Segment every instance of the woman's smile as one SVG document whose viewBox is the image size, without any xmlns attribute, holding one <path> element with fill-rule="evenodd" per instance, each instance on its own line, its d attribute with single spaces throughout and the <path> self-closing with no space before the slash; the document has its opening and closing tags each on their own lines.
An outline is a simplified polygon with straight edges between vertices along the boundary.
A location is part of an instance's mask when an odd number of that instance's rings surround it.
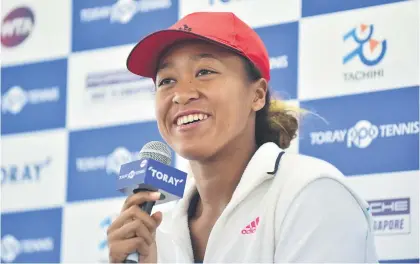
<svg viewBox="0 0 420 264">
<path fill-rule="evenodd" d="M 196 132 L 198 128 L 203 126 L 203 124 L 208 123 L 209 119 L 212 117 L 208 114 L 204 112 L 197 110 L 186 110 L 188 111 L 183 111 L 177 114 L 175 119 L 174 124 L 176 131 L 177 132 L 183 133 L 188 132 Z"/>
</svg>

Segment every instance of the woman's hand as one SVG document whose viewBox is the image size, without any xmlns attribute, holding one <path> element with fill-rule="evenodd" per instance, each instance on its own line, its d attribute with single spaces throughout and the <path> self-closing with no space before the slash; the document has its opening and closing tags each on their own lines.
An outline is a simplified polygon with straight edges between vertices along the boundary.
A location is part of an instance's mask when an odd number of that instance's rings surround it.
<svg viewBox="0 0 420 264">
<path fill-rule="evenodd" d="M 137 251 L 140 255 L 139 262 L 153 263 L 157 263 L 157 250 L 155 238 L 157 228 L 160 224 L 162 220 L 162 214 L 157 212 L 150 216 L 145 212 L 140 209 L 139 205 L 145 202 L 159 200 L 160 196 L 160 193 L 152 192 L 139 192 L 128 197 L 123 206 L 120 214 L 110 226 L 107 231 L 107 237 L 109 249 L 109 259 L 111 263 L 120 263 L 124 261 L 129 254 Z"/>
</svg>

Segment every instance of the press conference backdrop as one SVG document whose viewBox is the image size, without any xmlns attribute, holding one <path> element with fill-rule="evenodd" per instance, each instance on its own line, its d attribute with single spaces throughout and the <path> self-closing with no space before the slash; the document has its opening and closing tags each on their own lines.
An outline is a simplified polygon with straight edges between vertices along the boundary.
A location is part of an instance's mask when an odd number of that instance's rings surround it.
<svg viewBox="0 0 420 264">
<path fill-rule="evenodd" d="M 278 97 L 316 113 L 303 120 L 299 135 L 289 151 L 315 156 L 331 162 L 345 174 L 348 181 L 371 205 L 378 252 L 382 262 L 419 262 L 419 1 L 371 0 L 334 1 L 314 0 L 140 0 L 2 0 L 1 57 L 1 142 L 2 146 L 1 169 L 1 262 L 105 262 L 109 259 L 105 231 L 118 212 L 125 197 L 115 190 L 115 178 L 121 164 L 132 161 L 146 141 L 162 140 L 155 123 L 152 82 L 129 73 L 125 66 L 126 57 L 135 43 L 149 32 L 168 27 L 185 14 L 200 10 L 233 11 L 256 30 L 268 47 L 272 77 L 271 86 Z M 186 161 L 176 157 L 172 164 L 183 169 Z"/>
</svg>

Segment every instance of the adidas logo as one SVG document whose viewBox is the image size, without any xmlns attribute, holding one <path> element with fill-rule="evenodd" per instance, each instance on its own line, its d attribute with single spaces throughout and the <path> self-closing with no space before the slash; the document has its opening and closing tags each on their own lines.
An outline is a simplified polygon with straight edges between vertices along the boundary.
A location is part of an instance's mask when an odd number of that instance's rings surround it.
<svg viewBox="0 0 420 264">
<path fill-rule="evenodd" d="M 259 217 L 258 217 L 254 220 L 241 231 L 242 234 L 252 234 L 256 232 L 256 228 L 258 227 L 259 221 Z"/>
</svg>

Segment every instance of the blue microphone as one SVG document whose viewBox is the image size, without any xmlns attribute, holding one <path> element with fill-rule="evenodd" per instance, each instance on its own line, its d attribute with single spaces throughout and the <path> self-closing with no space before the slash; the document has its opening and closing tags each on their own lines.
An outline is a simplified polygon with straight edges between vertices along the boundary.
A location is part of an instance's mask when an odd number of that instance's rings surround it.
<svg viewBox="0 0 420 264">
<path fill-rule="evenodd" d="M 138 160 L 122 165 L 117 180 L 117 189 L 122 192 L 128 195 L 144 191 L 158 191 L 162 193 L 165 198 L 158 201 L 150 201 L 139 205 L 141 209 L 150 215 L 154 204 L 160 204 L 176 200 L 183 197 L 187 178 L 187 173 L 184 172 L 170 166 L 171 162 L 171 151 L 167 145 L 158 141 L 153 141 L 146 144 L 140 151 Z M 136 251 L 127 257 L 124 263 L 138 263 L 139 254 Z"/>
</svg>

